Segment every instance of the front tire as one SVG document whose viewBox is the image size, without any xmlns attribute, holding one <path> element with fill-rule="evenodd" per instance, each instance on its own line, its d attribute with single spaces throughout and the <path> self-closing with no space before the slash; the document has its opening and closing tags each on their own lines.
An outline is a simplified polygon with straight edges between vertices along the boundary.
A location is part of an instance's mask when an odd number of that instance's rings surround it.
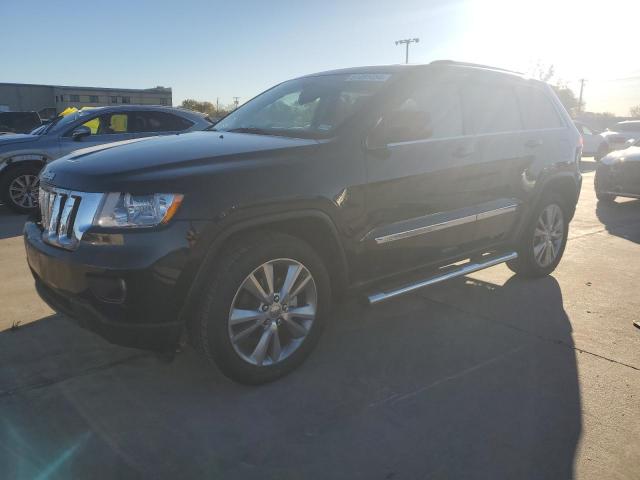
<svg viewBox="0 0 640 480">
<path fill-rule="evenodd" d="M 521 237 L 518 248 L 518 258 L 506 264 L 516 274 L 528 277 L 544 277 L 554 271 L 561 259 L 565 249 L 568 235 L 568 225 L 569 211 L 563 198 L 556 194 L 551 194 L 545 198 L 537 205 L 530 222 L 525 229 Z"/>
<path fill-rule="evenodd" d="M 3 201 L 10 209 L 17 213 L 25 214 L 35 212 L 38 207 L 39 172 L 40 168 L 30 165 L 23 165 L 11 168 L 4 173 L 0 182 L 0 194 Z"/>
<path fill-rule="evenodd" d="M 218 366 L 226 376 L 240 383 L 259 384 L 272 381 L 292 371 L 304 361 L 316 345 L 321 333 L 325 316 L 329 309 L 331 292 L 328 274 L 321 259 L 309 245 L 295 237 L 271 232 L 260 232 L 236 243 L 220 255 L 221 260 L 213 267 L 201 299 L 201 304 L 190 326 L 190 337 L 195 347 Z"/>
</svg>

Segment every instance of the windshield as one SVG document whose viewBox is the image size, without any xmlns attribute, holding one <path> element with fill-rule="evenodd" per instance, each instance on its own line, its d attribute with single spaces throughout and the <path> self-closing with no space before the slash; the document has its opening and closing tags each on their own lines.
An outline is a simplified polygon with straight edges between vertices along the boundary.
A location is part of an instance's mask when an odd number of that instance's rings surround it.
<svg viewBox="0 0 640 480">
<path fill-rule="evenodd" d="M 82 110 L 71 113 L 64 116 L 59 116 L 55 118 L 52 122 L 46 125 L 42 131 L 36 131 L 37 129 L 32 132 L 32 134 L 38 134 L 40 135 L 55 131 L 58 131 L 64 128 L 73 123 L 80 118 L 96 112 L 98 109 L 89 109 L 85 110 Z"/>
<path fill-rule="evenodd" d="M 252 100 L 217 123 L 212 130 L 218 131 L 239 132 L 309 138 L 323 138 L 331 136 L 337 128 L 356 113 L 392 76 L 391 74 L 338 74 L 307 77 L 285 82 L 265 92 Z"/>
</svg>

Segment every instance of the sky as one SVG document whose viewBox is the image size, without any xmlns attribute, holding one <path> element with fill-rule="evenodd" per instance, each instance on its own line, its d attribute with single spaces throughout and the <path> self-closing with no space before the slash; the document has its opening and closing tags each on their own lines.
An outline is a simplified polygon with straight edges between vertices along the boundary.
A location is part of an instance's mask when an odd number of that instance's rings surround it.
<svg viewBox="0 0 640 480">
<path fill-rule="evenodd" d="M 0 0 L 0 43 L 3 47 L 0 65 L 0 82 L 32 83 L 126 88 L 148 88 L 160 85 L 172 87 L 174 106 L 186 98 L 230 104 L 237 95 L 242 103 L 278 82 L 301 75 L 336 68 L 404 62 L 404 47 L 395 45 L 394 40 L 417 37 L 421 41 L 410 48 L 410 63 L 426 63 L 436 59 L 450 59 L 488 64 L 532 74 L 537 64 L 554 65 L 557 78 L 579 93 L 579 79 L 585 78 L 584 98 L 587 110 L 627 115 L 631 106 L 640 104 L 640 57 L 637 52 L 640 0 L 610 0 L 603 2 L 584 0 L 460 0 L 405 0 L 398 2 L 375 0 L 312 1 L 252 0 L 219 1 L 111 0 L 107 2 L 22 0 Z"/>
</svg>

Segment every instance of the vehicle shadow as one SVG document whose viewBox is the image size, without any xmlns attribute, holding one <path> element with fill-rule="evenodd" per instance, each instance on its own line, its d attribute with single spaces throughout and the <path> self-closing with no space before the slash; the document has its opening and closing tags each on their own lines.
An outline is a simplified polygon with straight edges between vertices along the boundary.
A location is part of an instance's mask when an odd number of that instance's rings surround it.
<svg viewBox="0 0 640 480">
<path fill-rule="evenodd" d="M 596 170 L 597 166 L 597 162 L 590 157 L 587 157 L 591 159 L 589 160 L 584 159 L 586 158 L 581 158 L 579 166 L 581 173 L 588 173 Z"/>
<path fill-rule="evenodd" d="M 21 235 L 27 216 L 25 215 L 17 214 L 13 212 L 4 205 L 0 204 L 0 240 L 2 239 L 9 238 Z"/>
<path fill-rule="evenodd" d="M 573 478 L 574 459 L 582 427 L 580 391 L 571 324 L 564 308 L 561 288 L 554 277 L 531 280 L 512 275 L 502 286 L 468 277 L 460 278 L 424 291 L 425 297 L 487 319 L 488 324 L 497 325 L 521 334 L 532 341 L 530 346 L 517 357 L 510 358 L 512 369 L 501 378 L 502 383 L 496 389 L 493 403 L 477 414 L 485 416 L 485 444 L 478 448 L 495 463 L 487 467 L 491 473 L 485 478 Z M 518 466 L 506 472 L 494 469 L 497 464 Z M 469 401 L 476 402 L 478 391 L 468 390 Z M 481 434 L 477 434 L 479 443 L 483 441 Z M 487 384 L 478 388 L 493 388 Z"/>
<path fill-rule="evenodd" d="M 444 293 L 410 296 L 367 310 L 354 301 L 338 307 L 316 352 L 296 372 L 272 384 L 252 388 L 231 383 L 188 348 L 169 363 L 145 352 L 113 346 L 59 316 L 48 317 L 17 331 L 0 333 L 0 462 L 7 478 L 190 478 L 271 478 L 340 479 L 441 478 L 544 479 L 571 478 L 574 454 L 581 428 L 579 389 L 571 333 L 558 284 L 551 278 L 529 284 L 514 279 L 501 286 L 465 279 L 448 285 Z M 438 294 L 464 300 L 452 306 Z"/>
<path fill-rule="evenodd" d="M 596 216 L 610 234 L 627 239 L 636 243 L 640 243 L 640 200 L 632 199 L 620 198 L 612 203 L 598 202 L 596 208 Z"/>
</svg>

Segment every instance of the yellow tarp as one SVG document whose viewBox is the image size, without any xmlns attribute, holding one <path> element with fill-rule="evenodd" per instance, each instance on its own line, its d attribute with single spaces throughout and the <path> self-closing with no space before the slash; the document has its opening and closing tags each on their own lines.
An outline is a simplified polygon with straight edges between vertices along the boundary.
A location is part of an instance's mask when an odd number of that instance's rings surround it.
<svg viewBox="0 0 640 480">
<path fill-rule="evenodd" d="M 68 107 L 58 115 L 63 116 L 65 116 L 78 111 L 78 109 L 74 107 Z"/>
</svg>

